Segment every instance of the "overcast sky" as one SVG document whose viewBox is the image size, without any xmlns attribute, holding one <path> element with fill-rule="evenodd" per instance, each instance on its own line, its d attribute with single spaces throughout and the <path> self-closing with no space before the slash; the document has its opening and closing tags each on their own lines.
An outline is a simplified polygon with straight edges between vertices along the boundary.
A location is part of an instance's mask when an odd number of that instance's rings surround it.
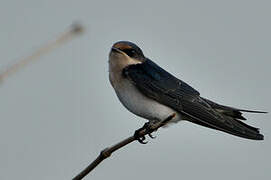
<svg viewBox="0 0 271 180">
<path fill-rule="evenodd" d="M 271 44 L 270 1 L 235 0 L 219 1 L 211 0 L 199 1 L 145 1 L 141 0 L 127 1 L 80 0 L 76 1 L 60 0 L 2 0 L 0 8 L 0 50 L 0 70 L 4 70 L 7 66 L 30 54 L 43 44 L 53 39 L 75 21 L 80 21 L 86 28 L 85 34 L 46 55 L 7 79 L 0 86 L 1 95 L 0 106 L 0 176 L 0 180 L 27 179 L 52 180 L 71 179 L 91 162 L 101 150 L 133 134 L 135 130 L 142 126 L 146 121 L 128 112 L 118 100 L 108 80 L 108 54 L 113 43 L 120 40 L 129 40 L 139 45 L 143 50 L 145 55 L 176 76 L 185 81 L 201 92 L 202 96 L 224 104 L 249 109 L 270 111 L 271 71 L 270 50 Z M 271 160 L 271 115 L 246 114 L 248 124 L 260 127 L 265 137 L 264 141 L 247 140 L 185 122 L 181 122 L 168 128 L 159 130 L 156 134 L 157 138 L 144 145 L 135 142 L 116 152 L 85 178 L 93 180 L 110 179 L 149 179 L 162 180 L 166 179 L 251 180 L 271 180 L 270 164 Z"/>
</svg>

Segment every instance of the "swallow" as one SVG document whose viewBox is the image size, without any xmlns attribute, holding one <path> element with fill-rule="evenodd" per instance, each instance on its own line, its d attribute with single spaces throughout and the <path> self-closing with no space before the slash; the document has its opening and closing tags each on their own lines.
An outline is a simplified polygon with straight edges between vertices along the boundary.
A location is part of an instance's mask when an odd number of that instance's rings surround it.
<svg viewBox="0 0 271 180">
<path fill-rule="evenodd" d="M 260 133 L 259 129 L 246 124 L 241 120 L 247 120 L 242 114 L 243 112 L 256 113 L 268 113 L 266 112 L 241 109 L 228 106 L 222 105 L 207 99 L 200 96 L 200 93 L 188 84 L 172 75 L 145 56 L 140 48 L 134 43 L 126 41 L 121 41 L 114 43 L 109 54 L 109 80 L 114 89 L 119 100 L 128 110 L 136 115 L 149 120 L 142 128 L 147 128 L 149 123 L 161 122 L 171 116 L 169 123 L 177 122 L 182 120 L 186 120 L 205 127 L 221 131 L 240 137 L 253 140 L 263 140 L 264 136 Z M 144 143 L 145 137 L 137 139 L 139 142 Z"/>
</svg>

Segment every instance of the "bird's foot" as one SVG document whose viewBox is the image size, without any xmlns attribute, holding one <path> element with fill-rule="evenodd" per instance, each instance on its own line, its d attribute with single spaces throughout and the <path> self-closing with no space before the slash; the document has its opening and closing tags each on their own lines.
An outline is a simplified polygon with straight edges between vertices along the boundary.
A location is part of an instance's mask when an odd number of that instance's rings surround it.
<svg viewBox="0 0 271 180">
<path fill-rule="evenodd" d="M 147 144 L 149 142 L 144 140 L 146 140 L 146 136 L 141 134 L 143 130 L 145 130 L 144 134 L 147 134 L 150 138 L 155 139 L 153 138 L 157 138 L 150 133 L 152 133 L 158 129 L 153 127 L 158 124 L 155 123 L 158 123 L 159 127 L 166 125 L 169 121 L 175 117 L 176 115 L 174 112 L 173 114 L 169 116 L 164 120 L 161 122 L 149 122 L 145 123 L 143 127 L 135 131 L 134 136 L 134 137 L 139 143 L 143 144 Z"/>
<path fill-rule="evenodd" d="M 140 134 L 140 133 L 143 129 L 143 127 L 135 131 L 134 136 L 134 137 L 139 143 L 143 144 L 147 144 L 148 142 L 144 140 L 146 139 L 144 134 L 143 136 L 141 135 Z"/>
<path fill-rule="evenodd" d="M 146 139 L 145 135 L 141 136 L 143 135 L 140 135 L 140 132 L 143 130 L 145 130 L 149 137 L 153 139 L 156 138 L 156 137 L 151 134 L 154 130 L 153 131 L 152 124 L 150 122 L 146 122 L 148 123 L 145 123 L 143 127 L 135 131 L 134 136 L 137 141 L 138 139 L 138 142 L 142 144 L 146 144 L 149 142 L 144 140 L 146 140 Z"/>
<path fill-rule="evenodd" d="M 155 139 L 157 137 L 152 135 L 152 133 L 157 130 L 152 129 L 154 128 L 153 127 L 155 123 L 156 122 L 148 122 L 146 123 L 145 123 L 143 127 L 145 127 L 147 134 L 151 139 Z"/>
</svg>

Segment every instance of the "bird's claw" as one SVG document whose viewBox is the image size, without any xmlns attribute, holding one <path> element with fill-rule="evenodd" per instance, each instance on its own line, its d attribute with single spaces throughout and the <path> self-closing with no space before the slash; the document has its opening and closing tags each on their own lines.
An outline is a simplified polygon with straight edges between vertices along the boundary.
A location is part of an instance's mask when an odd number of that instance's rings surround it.
<svg viewBox="0 0 271 180">
<path fill-rule="evenodd" d="M 148 135 L 148 136 L 153 139 L 157 138 L 155 137 L 157 136 L 153 136 L 150 132 Z"/>
<path fill-rule="evenodd" d="M 144 140 L 146 140 L 146 137 L 144 136 L 140 136 L 140 134 L 139 134 L 142 129 L 143 131 L 144 127 L 143 125 L 143 127 L 135 131 L 134 136 L 137 141 L 142 144 L 146 144 L 149 142 Z"/>
<path fill-rule="evenodd" d="M 146 129 L 147 133 L 150 138 L 155 139 L 156 137 L 157 136 L 153 136 L 152 133 L 154 131 L 151 127 L 151 126 L 150 122 L 146 122 L 148 123 L 145 123 L 143 127 Z"/>
<path fill-rule="evenodd" d="M 148 123 L 145 123 L 143 127 L 135 131 L 134 135 L 135 141 L 136 139 L 139 143 L 143 144 L 147 144 L 149 142 L 144 140 L 146 140 L 146 139 L 145 135 L 140 134 L 141 131 L 145 130 L 145 133 L 143 134 L 147 134 L 150 138 L 154 139 L 157 137 L 150 134 L 158 129 L 153 129 L 151 122 L 146 122 Z M 164 121 L 160 122 L 161 124 L 162 122 L 162 126 L 166 124 L 173 118 L 176 116 L 176 113 L 173 113 L 173 114 L 167 117 Z"/>
<path fill-rule="evenodd" d="M 144 140 L 146 140 L 145 134 L 144 136 L 140 135 L 140 131 L 145 130 L 150 138 L 155 139 L 153 138 L 157 138 L 151 134 L 153 131 L 151 127 L 151 125 L 148 121 L 147 123 L 145 123 L 143 127 L 135 131 L 135 132 L 134 136 L 137 141 L 138 139 L 138 142 L 142 144 L 146 144 L 149 142 Z"/>
<path fill-rule="evenodd" d="M 149 142 L 144 140 L 146 140 L 145 136 L 143 136 L 138 138 L 138 142 L 142 144 L 147 144 Z"/>
</svg>

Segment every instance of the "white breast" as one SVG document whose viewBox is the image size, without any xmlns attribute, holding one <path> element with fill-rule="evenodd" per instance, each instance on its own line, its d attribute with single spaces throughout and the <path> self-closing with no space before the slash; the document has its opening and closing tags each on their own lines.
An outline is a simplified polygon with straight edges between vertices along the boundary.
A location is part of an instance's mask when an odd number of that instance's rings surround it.
<svg viewBox="0 0 271 180">
<path fill-rule="evenodd" d="M 126 55 L 122 53 L 114 53 L 111 51 L 109 58 L 109 78 L 112 85 L 118 97 L 121 102 L 128 110 L 137 115 L 144 118 L 152 121 L 155 120 L 161 121 L 165 119 L 174 113 L 177 115 L 170 122 L 175 122 L 181 120 L 180 114 L 168 107 L 142 94 L 132 83 L 132 82 L 122 76 L 122 70 L 128 65 L 141 63 L 139 60 L 133 59 Z"/>
<path fill-rule="evenodd" d="M 146 119 L 151 120 L 157 120 L 161 121 L 165 119 L 174 113 L 178 114 L 177 115 L 172 121 L 179 121 L 180 119 L 180 115 L 174 110 L 147 97 L 140 92 L 129 80 L 125 79 L 124 78 L 119 87 L 116 87 L 115 90 L 118 97 L 121 102 L 128 110 L 137 115 Z"/>
</svg>

